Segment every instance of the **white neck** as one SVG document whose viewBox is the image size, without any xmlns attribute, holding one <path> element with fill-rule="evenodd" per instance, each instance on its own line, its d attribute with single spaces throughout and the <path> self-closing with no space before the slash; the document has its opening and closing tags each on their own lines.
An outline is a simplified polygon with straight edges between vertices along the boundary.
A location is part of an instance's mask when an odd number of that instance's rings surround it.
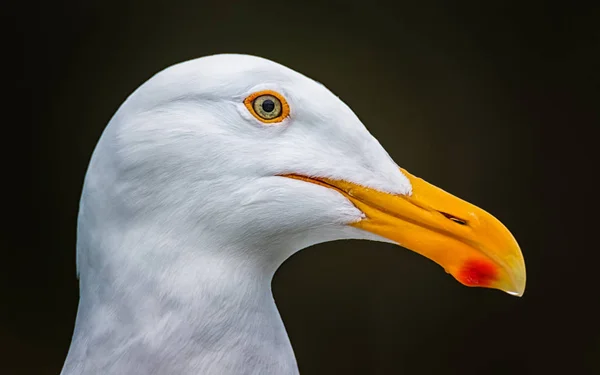
<svg viewBox="0 0 600 375">
<path fill-rule="evenodd" d="M 148 231 L 121 227 L 111 235 L 99 229 L 96 221 L 95 230 L 80 229 L 79 246 L 99 246 L 105 248 L 86 249 L 80 253 L 79 266 L 81 271 L 80 288 L 81 296 L 72 343 L 61 375 L 114 374 L 219 374 L 297 374 L 298 370 L 292 348 L 272 296 L 270 284 L 274 272 L 254 267 L 243 257 L 224 260 L 214 254 L 225 251 L 244 253 L 230 249 L 210 249 L 201 243 L 194 251 L 180 250 L 188 244 L 177 239 L 176 234 L 169 238 Z M 129 259 L 127 254 L 138 253 L 143 246 L 144 258 L 148 263 L 161 263 L 160 269 L 149 271 L 139 257 Z M 128 244 L 137 244 L 136 249 L 128 248 Z M 157 237 L 162 239 L 160 244 L 154 243 Z M 179 254 L 167 257 L 161 254 Z"/>
<path fill-rule="evenodd" d="M 187 180 L 169 177 L 168 168 L 154 168 L 152 164 L 135 165 L 133 157 L 123 158 L 117 147 L 115 128 L 109 126 L 99 142 L 88 169 L 80 203 L 77 240 L 77 262 L 80 275 L 80 300 L 73 337 L 62 375 L 121 374 L 225 375 L 232 374 L 290 375 L 299 373 L 291 345 L 272 297 L 271 282 L 276 269 L 296 251 L 321 242 L 352 238 L 380 240 L 379 237 L 341 223 L 357 218 L 358 212 L 351 204 L 331 205 L 331 210 L 324 209 L 310 221 L 294 220 L 307 214 L 306 210 L 290 211 L 274 232 L 268 220 L 249 220 L 240 216 L 263 213 L 261 202 L 269 201 L 277 207 L 287 206 L 285 202 L 271 197 L 279 189 L 272 179 L 243 178 L 235 176 L 214 176 L 200 171 Z M 317 199 L 313 204 L 322 207 Z"/>
</svg>

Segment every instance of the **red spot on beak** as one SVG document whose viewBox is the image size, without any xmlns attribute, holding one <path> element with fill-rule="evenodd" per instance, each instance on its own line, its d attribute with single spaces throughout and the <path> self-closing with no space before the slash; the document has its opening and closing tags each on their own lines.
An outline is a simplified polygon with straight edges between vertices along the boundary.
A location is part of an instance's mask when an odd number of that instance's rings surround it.
<svg viewBox="0 0 600 375">
<path fill-rule="evenodd" d="M 469 286 L 489 286 L 497 277 L 496 267 L 492 264 L 488 262 L 480 260 L 472 260 L 466 262 L 463 266 L 459 274 L 459 280 Z"/>
</svg>

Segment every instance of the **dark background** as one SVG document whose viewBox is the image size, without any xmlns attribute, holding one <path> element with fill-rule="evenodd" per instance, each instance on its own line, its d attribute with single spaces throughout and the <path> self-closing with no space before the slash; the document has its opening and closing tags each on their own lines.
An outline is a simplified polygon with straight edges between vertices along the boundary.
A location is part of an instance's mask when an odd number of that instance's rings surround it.
<svg viewBox="0 0 600 375">
<path fill-rule="evenodd" d="M 75 276 L 75 233 L 79 194 L 89 158 L 102 129 L 124 99 L 155 72 L 180 61 L 221 52 L 251 53 L 273 59 L 320 81 L 348 103 L 399 164 L 415 174 L 489 211 L 505 223 L 519 241 L 526 260 L 528 282 L 525 296 L 518 298 L 493 290 L 462 287 L 434 263 L 414 253 L 386 244 L 362 241 L 326 243 L 296 254 L 279 269 L 274 281 L 274 293 L 296 353 L 302 374 L 537 374 L 561 372 L 569 374 L 600 374 L 599 256 L 595 182 L 597 171 L 595 137 L 597 127 L 600 12 L 571 3 L 527 2 L 401 2 L 385 4 L 372 1 L 293 2 L 267 1 L 68 1 L 3 3 L 2 17 L 8 43 L 3 50 L 5 89 L 9 95 L 3 115 L 3 178 L 5 218 L 1 243 L 0 374 L 58 374 L 69 347 L 78 299 L 78 285 Z"/>
</svg>

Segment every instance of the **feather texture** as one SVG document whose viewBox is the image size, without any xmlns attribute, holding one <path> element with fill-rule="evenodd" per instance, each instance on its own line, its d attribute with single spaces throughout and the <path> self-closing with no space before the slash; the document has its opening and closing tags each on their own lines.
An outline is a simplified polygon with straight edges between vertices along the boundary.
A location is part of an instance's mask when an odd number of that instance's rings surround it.
<svg viewBox="0 0 600 375">
<path fill-rule="evenodd" d="M 172 66 L 152 77 L 132 94 L 117 111 L 100 138 L 89 165 L 81 197 L 77 238 L 77 265 L 80 278 L 80 301 L 72 343 L 63 370 L 62 375 L 161 374 L 296 374 L 298 370 L 290 343 L 273 300 L 270 284 L 276 269 L 294 252 L 320 242 L 352 238 L 388 241 L 377 236 L 346 225 L 360 220 L 364 214 L 335 190 L 278 176 L 287 172 L 345 180 L 397 194 L 411 194 L 410 182 L 350 108 L 324 86 L 292 70 L 260 57 L 228 54 L 205 57 Z M 263 124 L 249 113 L 242 100 L 253 92 L 266 89 L 277 91 L 288 100 L 291 115 L 280 124 Z"/>
</svg>

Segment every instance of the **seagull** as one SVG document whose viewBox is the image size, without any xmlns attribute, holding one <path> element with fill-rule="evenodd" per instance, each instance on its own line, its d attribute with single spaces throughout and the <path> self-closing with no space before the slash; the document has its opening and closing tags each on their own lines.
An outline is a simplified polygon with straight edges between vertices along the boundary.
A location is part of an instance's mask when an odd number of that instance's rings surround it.
<svg viewBox="0 0 600 375">
<path fill-rule="evenodd" d="M 238 374 L 284 375 L 300 373 L 294 353 L 271 292 L 271 281 L 278 267 L 297 251 L 325 241 L 359 239 L 392 243 L 427 257 L 465 286 L 492 288 L 522 297 L 527 279 L 521 249 L 508 229 L 491 214 L 413 175 L 399 167 L 348 106 L 322 84 L 276 62 L 256 56 L 237 54 L 216 54 L 180 63 L 162 70 L 140 86 L 122 104 L 106 126 L 92 154 L 83 185 L 78 216 L 76 258 L 80 297 L 72 340 L 61 375 L 119 374 L 219 375 Z"/>
</svg>

